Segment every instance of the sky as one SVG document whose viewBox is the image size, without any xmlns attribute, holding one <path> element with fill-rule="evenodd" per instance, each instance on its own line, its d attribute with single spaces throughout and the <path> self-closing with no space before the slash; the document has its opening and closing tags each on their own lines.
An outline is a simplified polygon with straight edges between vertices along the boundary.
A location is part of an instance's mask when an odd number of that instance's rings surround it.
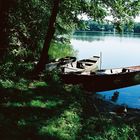
<svg viewBox="0 0 140 140">
<path fill-rule="evenodd" d="M 79 19 L 89 20 L 87 19 L 89 18 L 85 15 L 79 15 L 79 17 L 78 15 Z M 133 20 L 136 22 L 140 22 L 140 15 L 138 16 Z M 107 17 L 106 18 L 106 19 L 111 20 L 111 17 L 109 16 Z"/>
<path fill-rule="evenodd" d="M 135 22 L 140 22 L 140 16 L 138 16 L 137 18 L 136 16 Z"/>
<path fill-rule="evenodd" d="M 138 16 L 133 20 L 136 22 L 140 22 L 140 15 Z M 111 20 L 113 18 L 109 16 L 105 19 Z"/>
</svg>

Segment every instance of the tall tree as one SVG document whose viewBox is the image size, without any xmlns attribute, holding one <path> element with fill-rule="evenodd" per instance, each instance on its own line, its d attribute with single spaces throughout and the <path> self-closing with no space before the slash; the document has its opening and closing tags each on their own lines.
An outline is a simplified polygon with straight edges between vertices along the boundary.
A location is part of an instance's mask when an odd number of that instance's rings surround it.
<svg viewBox="0 0 140 140">
<path fill-rule="evenodd" d="M 50 45 L 52 39 L 55 31 L 55 24 L 58 11 L 60 2 L 62 0 L 54 0 L 54 2 L 51 14 L 50 20 L 48 26 L 48 30 L 46 35 L 44 44 L 40 57 L 39 61 L 33 72 L 35 75 L 42 71 L 44 69 L 45 65 L 48 61 L 49 59 L 48 52 Z"/>
</svg>

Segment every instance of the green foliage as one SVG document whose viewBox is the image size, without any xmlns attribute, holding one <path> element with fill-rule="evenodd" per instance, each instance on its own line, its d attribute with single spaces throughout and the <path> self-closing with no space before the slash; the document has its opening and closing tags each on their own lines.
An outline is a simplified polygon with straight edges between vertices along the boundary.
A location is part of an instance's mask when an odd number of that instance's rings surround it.
<svg viewBox="0 0 140 140">
<path fill-rule="evenodd" d="M 121 118 L 118 122 L 118 123 L 113 121 L 113 118 L 109 117 L 105 115 L 100 115 L 96 117 L 92 117 L 88 118 L 84 124 L 84 126 L 82 134 L 82 140 L 109 140 L 107 139 L 114 140 L 126 140 L 131 139 L 138 140 L 139 138 L 136 132 L 137 132 L 136 126 L 131 126 L 120 121 L 122 121 Z"/>
<path fill-rule="evenodd" d="M 85 27 L 84 28 L 80 26 L 77 30 L 78 31 L 101 31 L 110 32 L 114 32 L 115 28 L 117 30 L 115 31 L 124 32 L 129 32 L 140 33 L 140 23 L 136 23 L 130 22 L 129 24 L 125 23 L 127 24 L 117 23 L 112 24 L 114 23 L 109 23 L 105 22 L 101 23 L 90 20 L 87 21 L 81 20 L 81 24 L 85 24 L 87 26 Z"/>
<path fill-rule="evenodd" d="M 49 51 L 50 59 L 54 59 L 61 58 L 67 56 L 75 56 L 76 55 L 76 51 L 74 51 L 71 45 L 59 43 L 52 43 L 52 44 Z"/>
<path fill-rule="evenodd" d="M 140 23 L 135 23 L 134 26 L 134 32 L 136 33 L 140 33 Z"/>
<path fill-rule="evenodd" d="M 6 88 L 10 88 L 14 87 L 14 82 L 10 80 L 4 80 L 0 79 L 0 88 L 4 88 L 2 87 Z"/>
<path fill-rule="evenodd" d="M 123 125 L 122 127 L 121 125 L 121 128 L 110 127 L 110 129 L 109 130 L 105 132 L 105 137 L 104 135 L 105 139 L 109 139 L 113 140 L 114 139 L 119 140 L 124 139 L 122 140 L 135 139 L 135 140 L 139 138 L 134 134 L 136 131 L 136 129 L 127 125 Z"/>
<path fill-rule="evenodd" d="M 32 61 L 32 64 L 31 62 L 25 63 L 24 60 L 18 61 L 20 60 L 16 60 L 13 58 L 12 57 L 10 61 L 10 58 L 8 58 L 0 67 L 0 69 L 1 73 L 0 78 L 4 79 L 8 78 L 6 79 L 13 79 L 11 80 L 15 79 L 16 80 L 22 77 L 26 77 L 27 72 L 29 72 L 33 69 L 34 65 Z"/>
<path fill-rule="evenodd" d="M 28 85 L 29 81 L 22 78 L 20 79 L 19 80 L 17 83 L 16 82 L 14 88 L 18 89 L 24 91 L 22 90 L 27 90 L 28 89 Z"/>
<path fill-rule="evenodd" d="M 46 108 L 50 109 L 55 107 L 59 105 L 62 105 L 63 101 L 64 100 L 57 100 L 59 101 L 55 100 L 54 101 L 52 100 L 53 101 L 49 100 L 44 102 L 39 100 L 32 100 L 29 104 L 29 106 L 34 107 Z"/>
<path fill-rule="evenodd" d="M 49 85 L 45 82 L 43 81 L 42 81 L 34 81 L 32 84 L 32 86 L 37 87 L 45 87 Z"/>
<path fill-rule="evenodd" d="M 20 79 L 18 79 L 17 82 L 15 82 L 9 79 L 3 80 L 1 78 L 0 83 L 0 87 L 3 88 L 10 88 L 8 89 L 13 88 L 15 88 L 21 90 L 27 90 L 28 88 L 28 83 L 29 81 L 22 78 Z"/>
<path fill-rule="evenodd" d="M 49 1 L 47 2 L 39 0 L 34 1 L 36 0 L 29 1 L 25 0 L 26 1 L 17 1 L 16 5 L 17 6 L 12 8 L 9 15 L 10 27 L 10 34 L 9 38 L 10 42 L 10 48 L 9 50 L 13 56 L 17 59 L 22 59 L 28 61 L 32 61 L 38 58 L 36 54 L 37 53 L 36 50 L 38 48 L 38 44 L 40 41 L 43 42 L 45 34 L 46 34 L 47 27 L 46 25 L 48 22 L 48 18 L 50 15 L 49 10 L 50 12 L 50 5 Z"/>
</svg>

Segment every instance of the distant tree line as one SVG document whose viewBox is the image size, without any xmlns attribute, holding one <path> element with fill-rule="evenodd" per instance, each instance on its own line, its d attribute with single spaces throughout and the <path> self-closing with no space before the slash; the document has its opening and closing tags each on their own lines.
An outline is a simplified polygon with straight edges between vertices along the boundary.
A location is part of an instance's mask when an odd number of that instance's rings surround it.
<svg viewBox="0 0 140 140">
<path fill-rule="evenodd" d="M 90 20 L 86 21 L 85 20 L 81 20 L 81 27 L 80 25 L 77 29 L 77 31 L 100 31 L 111 32 L 118 31 L 117 29 L 117 25 L 112 23 L 101 23 L 94 21 Z M 124 32 L 129 32 L 140 33 L 140 23 L 136 22 L 134 23 L 133 23 L 130 25 L 124 24 L 126 25 L 121 25 L 121 31 Z"/>
</svg>

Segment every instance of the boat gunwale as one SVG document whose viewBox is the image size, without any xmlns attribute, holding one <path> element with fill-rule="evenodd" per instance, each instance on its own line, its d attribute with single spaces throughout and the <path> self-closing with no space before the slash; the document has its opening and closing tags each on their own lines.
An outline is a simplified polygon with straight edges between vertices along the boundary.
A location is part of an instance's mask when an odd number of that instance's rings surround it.
<svg viewBox="0 0 140 140">
<path fill-rule="evenodd" d="M 98 70 L 95 72 L 88 72 L 84 71 L 84 68 L 83 71 L 71 72 L 67 72 L 62 74 L 66 74 L 70 75 L 71 74 L 76 75 L 80 75 L 93 76 L 98 75 L 96 76 L 106 75 L 110 75 L 108 76 L 113 75 L 123 75 L 131 73 L 136 73 L 140 72 L 140 66 L 133 66 L 129 67 L 125 67 L 119 68 L 105 69 Z M 108 70 L 121 70 L 121 72 L 116 72 L 118 71 L 110 73 L 106 73 L 104 72 Z M 130 71 L 122 72 L 123 69 L 130 70 L 132 71 Z M 131 68 L 136 68 L 134 67 L 139 67 L 139 69 L 133 69 Z"/>
</svg>

